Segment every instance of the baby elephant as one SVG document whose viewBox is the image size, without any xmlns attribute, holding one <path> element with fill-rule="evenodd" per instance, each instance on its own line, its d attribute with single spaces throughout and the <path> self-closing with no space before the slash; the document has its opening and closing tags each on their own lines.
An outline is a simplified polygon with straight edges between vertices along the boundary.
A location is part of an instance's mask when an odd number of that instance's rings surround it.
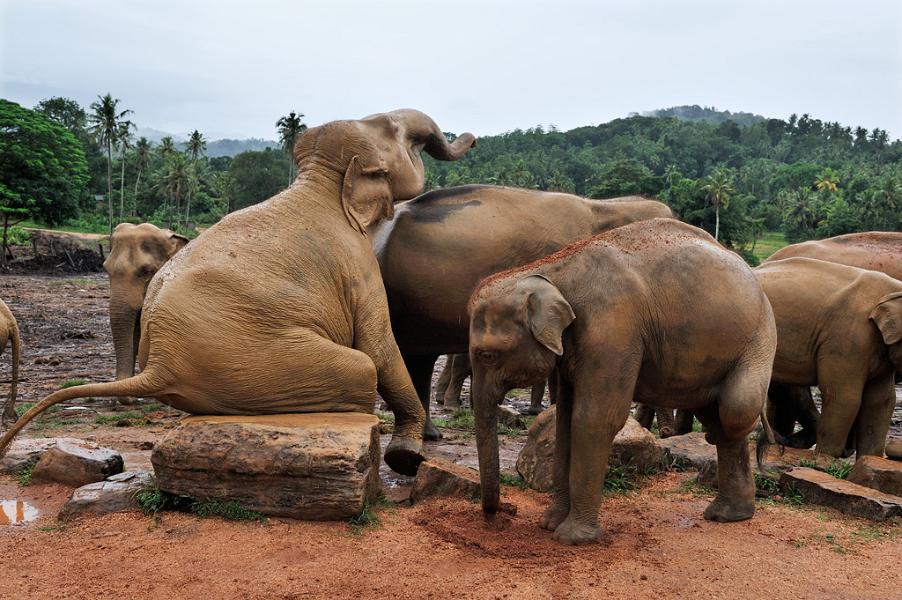
<svg viewBox="0 0 902 600">
<path fill-rule="evenodd" d="M 746 438 L 762 414 L 776 346 L 776 333 L 771 308 L 752 271 L 737 255 L 726 250 L 704 231 L 671 219 L 655 219 L 618 228 L 575 244 L 537 262 L 490 277 L 480 284 L 470 302 L 470 347 L 483 510 L 488 514 L 499 510 L 499 472 L 496 407 L 509 389 L 537 384 L 557 370 L 558 386 L 553 504 L 543 514 L 541 527 L 554 531 L 554 539 L 569 545 L 599 540 L 598 511 L 612 440 L 626 421 L 633 401 L 669 408 L 692 409 L 706 428 L 708 441 L 717 446 L 719 491 L 703 515 L 711 521 L 737 521 L 753 517 L 755 489 Z"/>
<path fill-rule="evenodd" d="M 806 429 L 816 428 L 817 451 L 832 456 L 843 455 L 851 432 L 857 454 L 883 456 L 885 441 L 895 403 L 894 371 L 902 371 L 902 282 L 879 272 L 808 258 L 791 258 L 767 263 L 756 269 L 755 273 L 770 301 L 775 315 L 779 339 L 772 377 L 771 403 L 778 412 L 793 400 L 775 391 L 788 386 L 819 386 L 822 393 L 822 412 L 819 420 L 809 419 Z"/>
<path fill-rule="evenodd" d="M 20 334 L 16 320 L 6 304 L 0 299 L 0 355 L 11 341 L 11 384 L 8 398 L 4 406 L 0 423 L 5 424 L 16 419 L 15 406 L 19 373 L 20 351 Z"/>
</svg>

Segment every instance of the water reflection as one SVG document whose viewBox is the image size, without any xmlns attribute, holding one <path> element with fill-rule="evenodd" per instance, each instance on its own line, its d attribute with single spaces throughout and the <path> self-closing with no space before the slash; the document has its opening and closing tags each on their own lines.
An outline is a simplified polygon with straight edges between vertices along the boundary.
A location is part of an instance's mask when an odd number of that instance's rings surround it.
<svg viewBox="0 0 902 600">
<path fill-rule="evenodd" d="M 7 525 L 19 525 L 34 520 L 38 514 L 38 510 L 34 507 L 26 502 L 21 500 L 4 500 L 0 502 L 0 526 Z"/>
</svg>

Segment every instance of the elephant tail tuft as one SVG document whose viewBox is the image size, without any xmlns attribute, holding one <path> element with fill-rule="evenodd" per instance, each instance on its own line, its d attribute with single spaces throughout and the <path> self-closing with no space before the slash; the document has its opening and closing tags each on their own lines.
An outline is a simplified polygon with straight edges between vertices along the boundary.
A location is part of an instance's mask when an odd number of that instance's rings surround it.
<svg viewBox="0 0 902 600">
<path fill-rule="evenodd" d="M 756 448 L 756 461 L 759 472 L 765 473 L 765 460 L 767 451 L 770 445 L 779 444 L 782 453 L 787 441 L 781 435 L 774 432 L 767 418 L 767 401 L 760 414 L 760 418 L 762 425 L 762 430 L 758 436 Z"/>
</svg>

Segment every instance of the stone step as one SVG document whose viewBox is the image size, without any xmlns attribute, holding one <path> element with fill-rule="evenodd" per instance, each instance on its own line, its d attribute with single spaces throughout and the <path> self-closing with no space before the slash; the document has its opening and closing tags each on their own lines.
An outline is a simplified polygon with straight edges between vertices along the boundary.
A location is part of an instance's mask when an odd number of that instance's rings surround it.
<svg viewBox="0 0 902 600">
<path fill-rule="evenodd" d="M 891 495 L 902 496 L 902 462 L 887 459 L 875 456 L 862 456 L 855 464 L 848 476 L 847 480 L 857 484 L 872 488 Z"/>
<path fill-rule="evenodd" d="M 412 487 L 410 498 L 413 502 L 417 502 L 427 497 L 434 496 L 457 496 L 467 498 L 472 498 L 480 496 L 480 483 L 478 471 L 470 468 L 461 466 L 440 458 L 433 458 L 428 461 L 421 463 Z"/>
<path fill-rule="evenodd" d="M 155 446 L 151 457 L 158 487 L 167 492 L 203 500 L 216 498 L 236 501 L 247 508 L 268 515 L 309 520 L 339 520 L 360 514 L 366 504 L 375 502 L 380 495 L 381 484 L 378 472 L 380 462 L 379 421 L 375 415 L 359 413 L 307 413 L 257 416 L 193 416 L 184 418 L 177 427 Z"/>
<path fill-rule="evenodd" d="M 153 485 L 151 473 L 144 471 L 120 473 L 100 482 L 93 483 L 77 488 L 59 513 L 58 520 L 65 521 L 86 514 L 102 514 L 140 510 L 135 496 L 140 491 Z"/>
<path fill-rule="evenodd" d="M 880 521 L 902 515 L 902 497 L 888 494 L 854 483 L 836 478 L 824 472 L 809 467 L 795 467 L 783 473 L 780 479 L 780 484 L 786 494 L 794 490 L 800 494 L 806 502 L 838 509 L 843 513 Z"/>
</svg>

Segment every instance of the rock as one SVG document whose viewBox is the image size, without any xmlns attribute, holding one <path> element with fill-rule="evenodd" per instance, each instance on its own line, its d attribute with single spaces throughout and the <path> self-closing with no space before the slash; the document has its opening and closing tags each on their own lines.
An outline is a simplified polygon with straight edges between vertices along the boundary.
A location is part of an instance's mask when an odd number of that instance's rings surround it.
<svg viewBox="0 0 902 600">
<path fill-rule="evenodd" d="M 379 423 L 376 415 L 350 412 L 241 416 L 187 417 L 161 441 L 155 445 L 151 457 L 158 487 L 165 491 L 202 500 L 217 498 L 233 500 L 248 508 L 268 515 L 313 520 L 336 520 L 358 515 L 366 504 L 377 501 L 382 488 L 378 472 L 380 462 Z"/>
<path fill-rule="evenodd" d="M 42 482 L 54 482 L 76 487 L 103 480 L 112 475 L 122 472 L 124 464 L 121 455 L 115 450 L 99 447 L 94 444 L 80 440 L 68 439 L 59 439 L 56 444 L 43 453 L 32 471 L 31 481 L 35 483 Z"/>
<path fill-rule="evenodd" d="M 665 462 L 669 465 L 683 469 L 694 468 L 700 471 L 706 467 L 710 468 L 709 463 L 716 462 L 717 456 L 716 447 L 708 443 L 703 432 L 692 432 L 687 434 L 656 440 L 657 446 L 663 450 Z"/>
<path fill-rule="evenodd" d="M 0 472 L 9 473 L 16 473 L 28 466 L 35 464 L 43 453 L 50 448 L 56 445 L 59 440 L 64 439 L 70 442 L 76 443 L 79 441 L 71 438 L 18 438 L 13 440 L 7 452 L 0 461 Z"/>
<path fill-rule="evenodd" d="M 101 514 L 131 511 L 140 509 L 135 496 L 140 491 L 152 485 L 152 477 L 150 473 L 145 471 L 133 471 L 120 473 L 112 476 L 104 481 L 92 483 L 78 488 L 74 491 L 71 498 L 63 507 L 58 516 L 58 520 L 68 520 L 84 514 Z"/>
<path fill-rule="evenodd" d="M 893 460 L 902 460 L 902 438 L 888 438 L 885 448 L 885 453 L 887 457 Z"/>
<path fill-rule="evenodd" d="M 878 490 L 887 494 L 902 496 L 902 466 L 899 462 L 875 456 L 864 456 L 857 460 L 852 470 L 847 477 L 847 481 Z"/>
<path fill-rule="evenodd" d="M 800 494 L 806 502 L 838 509 L 843 513 L 875 520 L 883 520 L 902 515 L 902 497 L 891 495 L 851 482 L 838 479 L 822 471 L 805 467 L 796 467 L 781 474 L 780 484 L 786 494 L 794 490 Z"/>
<path fill-rule="evenodd" d="M 553 487 L 553 477 L 552 473 L 555 435 L 555 405 L 539 414 L 529 429 L 526 442 L 517 459 L 516 467 L 517 471 L 530 487 L 542 491 L 550 491 Z M 625 425 L 615 437 L 610 454 L 609 464 L 613 466 L 628 465 L 642 471 L 661 467 L 664 454 L 656 445 L 654 436 L 646 430 L 633 418 L 629 417 Z"/>
<path fill-rule="evenodd" d="M 466 498 L 478 497 L 480 493 L 480 483 L 478 471 L 438 458 L 434 458 L 428 461 L 421 463 L 412 487 L 410 497 L 413 503 L 430 496 L 458 496 Z"/>
<path fill-rule="evenodd" d="M 525 429 L 525 424 L 522 415 L 511 407 L 502 405 L 498 407 L 498 419 L 499 423 L 504 425 L 511 429 Z"/>
</svg>

